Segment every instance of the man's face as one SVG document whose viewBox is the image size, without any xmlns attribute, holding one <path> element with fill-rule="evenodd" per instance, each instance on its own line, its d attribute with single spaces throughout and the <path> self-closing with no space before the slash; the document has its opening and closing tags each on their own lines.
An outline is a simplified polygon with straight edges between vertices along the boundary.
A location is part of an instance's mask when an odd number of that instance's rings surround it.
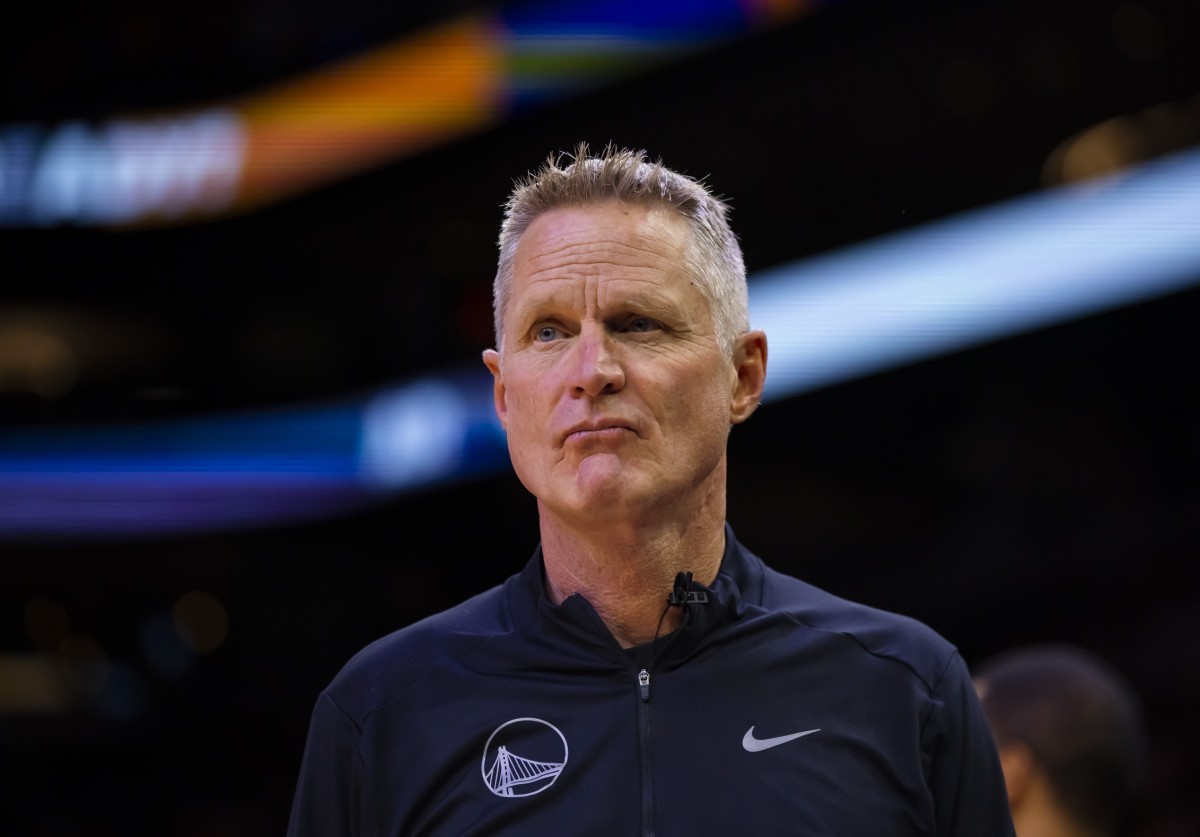
<svg viewBox="0 0 1200 837">
<path fill-rule="evenodd" d="M 503 351 L 485 353 L 485 361 L 494 374 L 496 409 L 507 431 L 510 454 L 517 474 L 545 511 L 593 520 L 698 512 L 716 498 L 723 516 L 726 441 L 731 423 L 748 417 L 762 383 L 747 397 L 737 364 L 719 348 L 709 303 L 684 269 L 687 222 L 668 208 L 611 203 L 549 211 L 532 222 L 516 247 L 512 283 L 503 322 Z M 745 353 L 741 341 L 733 354 Z"/>
</svg>

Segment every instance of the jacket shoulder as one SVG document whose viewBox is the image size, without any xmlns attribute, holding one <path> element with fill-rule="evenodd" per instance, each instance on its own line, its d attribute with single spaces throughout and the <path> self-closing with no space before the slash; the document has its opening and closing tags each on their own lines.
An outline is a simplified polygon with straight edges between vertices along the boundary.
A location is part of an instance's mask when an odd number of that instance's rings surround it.
<svg viewBox="0 0 1200 837">
<path fill-rule="evenodd" d="M 444 668 L 473 653 L 495 636 L 509 633 L 512 629 L 506 602 L 506 591 L 510 581 L 472 597 L 449 609 L 432 615 L 373 641 L 358 652 L 345 664 L 326 689 L 325 694 L 359 726 L 379 706 L 401 699 L 431 673 Z"/>
<path fill-rule="evenodd" d="M 842 635 L 852 640 L 866 653 L 901 664 L 909 669 L 932 690 L 937 686 L 958 651 L 953 645 L 928 626 L 913 618 L 843 599 L 810 584 L 764 566 L 762 604 L 769 610 L 781 612 L 808 628 Z"/>
</svg>

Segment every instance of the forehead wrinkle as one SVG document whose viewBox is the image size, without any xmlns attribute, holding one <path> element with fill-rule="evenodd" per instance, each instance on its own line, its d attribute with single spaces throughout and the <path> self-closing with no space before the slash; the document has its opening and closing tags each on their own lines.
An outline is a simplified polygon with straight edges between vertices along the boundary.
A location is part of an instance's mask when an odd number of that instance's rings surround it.
<svg viewBox="0 0 1200 837">
<path fill-rule="evenodd" d="M 537 313 L 548 307 L 575 308 L 587 308 L 589 301 L 598 302 L 613 292 L 633 302 L 661 297 L 653 292 L 662 287 L 654 279 L 625 276 L 618 277 L 599 274 L 575 275 L 554 274 L 531 280 L 514 307 L 516 314 Z M 649 285 L 651 290 L 630 292 L 624 288 L 628 285 Z"/>
<path fill-rule="evenodd" d="M 539 280 L 529 279 L 530 282 L 538 281 L 538 285 L 525 288 L 518 298 L 514 299 L 512 312 L 518 323 L 527 318 L 544 313 L 546 308 L 574 308 L 579 306 L 585 288 L 576 280 L 582 277 L 556 275 L 543 277 Z"/>
<path fill-rule="evenodd" d="M 653 248 L 634 246 L 618 241 L 588 241 L 555 250 L 539 250 L 518 263 L 518 271 L 526 285 L 526 292 L 545 281 L 602 278 L 608 282 L 619 280 L 652 282 L 652 276 L 667 281 L 682 267 L 682 258 L 668 246 L 662 247 L 662 252 Z"/>
<path fill-rule="evenodd" d="M 585 266 L 579 266 L 573 261 L 570 266 L 550 266 L 531 272 L 525 276 L 529 292 L 536 284 L 558 281 L 570 282 L 574 281 L 598 279 L 603 280 L 606 285 L 615 282 L 653 283 L 657 280 L 651 277 L 667 278 L 673 276 L 677 266 L 672 264 L 662 266 L 658 265 L 632 264 L 598 260 Z"/>
<path fill-rule="evenodd" d="M 671 277 L 676 271 L 663 268 L 653 270 L 654 276 L 629 276 L 615 277 L 599 284 L 596 292 L 598 300 L 603 304 L 612 300 L 620 307 L 651 308 L 661 311 L 687 299 L 675 299 L 677 292 L 657 277 Z"/>
<path fill-rule="evenodd" d="M 595 273 L 603 273 L 605 268 L 621 268 L 628 267 L 652 270 L 662 270 L 655 264 L 647 263 L 667 260 L 670 265 L 682 260 L 682 253 L 665 242 L 655 241 L 659 246 L 642 246 L 621 241 L 589 241 L 570 243 L 556 247 L 544 247 L 520 260 L 524 267 L 533 268 L 523 272 L 527 278 L 533 279 L 547 272 L 584 275 Z"/>
</svg>

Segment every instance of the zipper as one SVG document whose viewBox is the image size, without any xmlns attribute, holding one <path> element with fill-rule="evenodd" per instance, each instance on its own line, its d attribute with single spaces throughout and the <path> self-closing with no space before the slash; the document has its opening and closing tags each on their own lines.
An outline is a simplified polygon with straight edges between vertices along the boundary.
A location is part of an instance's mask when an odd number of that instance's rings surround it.
<svg viewBox="0 0 1200 837">
<path fill-rule="evenodd" d="M 654 650 L 649 665 L 640 669 L 637 673 L 639 741 L 639 755 L 641 772 L 642 814 L 642 837 L 654 837 L 654 816 L 655 810 L 652 772 L 651 723 L 651 691 L 650 672 L 662 655 L 688 625 L 688 612 L 685 607 L 683 618 L 678 629 L 669 635 L 663 645 Z M 696 601 L 707 601 L 706 597 Z M 657 635 L 654 642 L 657 647 Z"/>
<path fill-rule="evenodd" d="M 642 832 L 645 837 L 654 837 L 653 824 L 654 805 L 653 800 L 653 787 L 651 765 L 650 726 L 650 673 L 645 667 L 638 672 L 637 679 L 639 699 L 638 704 L 639 746 L 642 804 Z"/>
</svg>

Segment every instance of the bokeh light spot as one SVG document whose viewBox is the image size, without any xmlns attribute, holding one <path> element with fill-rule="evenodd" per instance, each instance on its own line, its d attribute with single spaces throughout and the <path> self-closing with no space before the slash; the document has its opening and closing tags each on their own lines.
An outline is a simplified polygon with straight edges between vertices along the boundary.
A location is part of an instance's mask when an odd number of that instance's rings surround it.
<svg viewBox="0 0 1200 837">
<path fill-rule="evenodd" d="M 128 665 L 120 662 L 114 662 L 105 685 L 92 700 L 92 706 L 100 715 L 115 720 L 133 720 L 144 714 L 149 706 L 149 700 L 146 687 L 141 676 Z"/>
<path fill-rule="evenodd" d="M 181 677 L 191 668 L 196 656 L 195 651 L 184 642 L 174 625 L 171 615 L 164 610 L 149 617 L 142 624 L 139 637 L 143 655 L 152 668 L 162 677 L 173 680 Z"/>
<path fill-rule="evenodd" d="M 172 620 L 181 639 L 192 649 L 198 653 L 205 654 L 213 652 L 223 644 L 227 638 L 229 625 L 228 614 L 223 604 L 213 595 L 200 591 L 191 591 L 180 597 L 172 611 Z"/>
</svg>

